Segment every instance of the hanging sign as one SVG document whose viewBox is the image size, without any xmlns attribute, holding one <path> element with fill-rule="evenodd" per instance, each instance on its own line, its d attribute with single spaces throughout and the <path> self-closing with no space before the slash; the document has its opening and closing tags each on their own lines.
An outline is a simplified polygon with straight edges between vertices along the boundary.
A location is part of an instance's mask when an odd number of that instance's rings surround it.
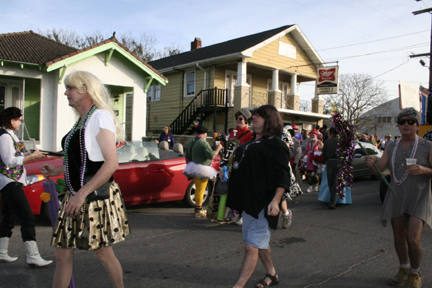
<svg viewBox="0 0 432 288">
<path fill-rule="evenodd" d="M 334 66 L 332 67 L 328 67 L 318 68 L 317 70 L 318 78 L 316 82 L 316 93 L 317 95 L 324 94 L 338 94 L 338 66 Z"/>
</svg>

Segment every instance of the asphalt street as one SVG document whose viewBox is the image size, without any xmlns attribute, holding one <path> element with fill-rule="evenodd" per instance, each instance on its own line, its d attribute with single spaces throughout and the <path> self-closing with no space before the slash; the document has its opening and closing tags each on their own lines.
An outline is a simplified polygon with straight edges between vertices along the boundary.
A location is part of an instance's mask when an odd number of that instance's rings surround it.
<svg viewBox="0 0 432 288">
<path fill-rule="evenodd" d="M 289 203 L 289 207 L 293 212 L 293 225 L 288 229 L 278 229 L 272 233 L 271 245 L 274 264 L 280 279 L 279 287 L 391 287 L 386 284 L 386 279 L 396 273 L 398 268 L 398 261 L 393 247 L 392 232 L 390 227 L 383 228 L 379 221 L 381 206 L 378 194 L 379 181 L 373 181 L 368 178 L 355 180 L 352 190 L 353 205 L 338 206 L 336 210 L 328 210 L 326 205 L 317 200 L 317 193 L 302 194 Z M 132 233 L 126 241 L 114 246 L 114 250 L 123 267 L 125 287 L 231 287 L 237 278 L 244 251 L 240 227 L 236 225 L 221 225 L 192 217 L 193 209 L 185 207 L 182 202 L 174 202 L 130 207 L 128 211 Z M 25 264 L 25 253 L 18 227 L 15 227 L 9 250 L 11 256 L 19 256 L 19 261 L 8 264 L 0 264 L 0 287 L 51 287 L 55 265 L 40 269 L 32 269 Z M 104 270 L 91 251 L 75 251 L 74 272 L 76 287 L 112 287 Z M 430 268 L 432 264 L 432 232 L 424 231 L 422 235 L 423 253 L 422 269 L 423 287 L 432 287 L 432 274 Z M 54 260 L 54 249 L 48 246 L 52 229 L 38 217 L 37 236 L 40 252 L 45 258 Z M 256 282 L 267 273 L 260 262 L 247 287 L 254 287 Z"/>
</svg>

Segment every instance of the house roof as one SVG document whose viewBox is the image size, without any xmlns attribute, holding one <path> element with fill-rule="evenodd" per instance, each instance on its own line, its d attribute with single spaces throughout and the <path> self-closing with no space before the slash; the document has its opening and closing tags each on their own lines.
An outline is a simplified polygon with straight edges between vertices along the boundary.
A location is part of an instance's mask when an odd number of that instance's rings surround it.
<svg viewBox="0 0 432 288">
<path fill-rule="evenodd" d="M 148 62 L 157 69 L 162 69 L 167 67 L 176 66 L 205 59 L 218 57 L 235 53 L 238 53 L 256 45 L 266 40 L 274 35 L 287 29 L 294 25 L 287 25 L 278 28 L 246 36 L 220 43 L 186 52 L 172 56 Z"/>
<path fill-rule="evenodd" d="M 294 24 L 295 25 L 288 25 L 262 32 L 238 38 L 224 42 L 204 47 L 183 53 L 149 62 L 156 69 L 161 70 L 176 66 L 184 65 L 187 64 L 234 54 L 238 54 L 241 59 L 241 56 L 246 57 L 252 52 L 261 47 L 261 45 L 266 44 L 269 39 L 271 40 L 275 37 L 292 32 L 294 32 L 293 36 L 305 50 L 305 51 L 314 63 L 318 64 L 322 64 L 324 63 L 316 51 L 308 40 L 298 26 Z"/>
<path fill-rule="evenodd" d="M 47 67 L 47 71 L 51 71 L 59 68 L 65 65 L 65 62 L 75 62 L 81 60 L 84 53 L 87 58 L 89 53 L 93 55 L 109 49 L 121 50 L 122 49 L 128 53 L 121 54 L 128 54 L 129 58 L 138 65 L 143 65 L 163 79 L 167 82 L 168 79 L 126 47 L 117 41 L 114 33 L 113 37 L 92 46 L 81 49 L 77 49 L 57 42 L 30 30 L 28 31 L 13 33 L 0 34 L 0 61 L 7 61 L 45 66 Z M 100 49 L 95 49 L 110 43 L 114 43 L 117 45 L 107 45 L 107 47 Z"/>
<path fill-rule="evenodd" d="M 31 31 L 12 33 L 0 34 L 0 60 L 31 64 L 42 65 L 52 60 L 77 51 L 77 49 L 60 43 L 38 34 Z"/>
</svg>

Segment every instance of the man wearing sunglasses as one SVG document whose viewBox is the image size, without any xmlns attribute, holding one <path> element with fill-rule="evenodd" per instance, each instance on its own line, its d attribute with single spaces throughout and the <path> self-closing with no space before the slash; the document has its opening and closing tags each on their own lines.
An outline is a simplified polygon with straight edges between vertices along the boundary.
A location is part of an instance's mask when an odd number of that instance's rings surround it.
<svg viewBox="0 0 432 288">
<path fill-rule="evenodd" d="M 240 109 L 235 115 L 236 122 L 237 126 L 230 134 L 228 140 L 231 139 L 236 138 L 240 140 L 239 145 L 240 145 L 249 141 L 253 139 L 253 134 L 251 130 L 247 127 L 248 122 L 251 117 L 251 115 L 250 111 L 245 109 Z"/>
<path fill-rule="evenodd" d="M 395 286 L 418 287 L 422 286 L 419 270 L 422 256 L 422 247 L 420 241 L 421 234 L 424 226 L 432 227 L 432 207 L 431 188 L 432 166 L 432 143 L 418 136 L 417 131 L 419 130 L 420 114 L 414 108 L 405 108 L 397 115 L 397 125 L 402 137 L 397 141 L 390 143 L 386 148 L 381 159 L 377 162 L 377 167 L 382 171 L 388 167 L 391 173 L 391 185 L 396 195 L 389 191 L 386 195 L 382 210 L 381 223 L 385 226 L 387 222 L 391 223 L 393 229 L 395 249 L 400 263 L 399 270 L 396 276 L 389 279 L 388 283 Z M 373 167 L 374 157 L 366 157 L 366 163 L 373 173 L 378 174 Z M 416 158 L 416 164 L 407 167 L 406 158 Z"/>
</svg>

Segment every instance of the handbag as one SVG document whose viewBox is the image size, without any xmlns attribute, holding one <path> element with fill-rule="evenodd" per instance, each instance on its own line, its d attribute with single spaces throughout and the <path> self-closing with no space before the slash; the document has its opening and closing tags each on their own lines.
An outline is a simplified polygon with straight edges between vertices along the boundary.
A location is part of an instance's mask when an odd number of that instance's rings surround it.
<svg viewBox="0 0 432 288">
<path fill-rule="evenodd" d="M 104 183 L 98 188 L 87 196 L 87 200 L 90 202 L 100 200 L 104 200 L 109 198 L 110 194 L 110 180 L 108 180 Z M 90 181 L 93 177 L 95 175 L 86 175 L 84 178 L 84 184 L 85 184 Z"/>
</svg>

